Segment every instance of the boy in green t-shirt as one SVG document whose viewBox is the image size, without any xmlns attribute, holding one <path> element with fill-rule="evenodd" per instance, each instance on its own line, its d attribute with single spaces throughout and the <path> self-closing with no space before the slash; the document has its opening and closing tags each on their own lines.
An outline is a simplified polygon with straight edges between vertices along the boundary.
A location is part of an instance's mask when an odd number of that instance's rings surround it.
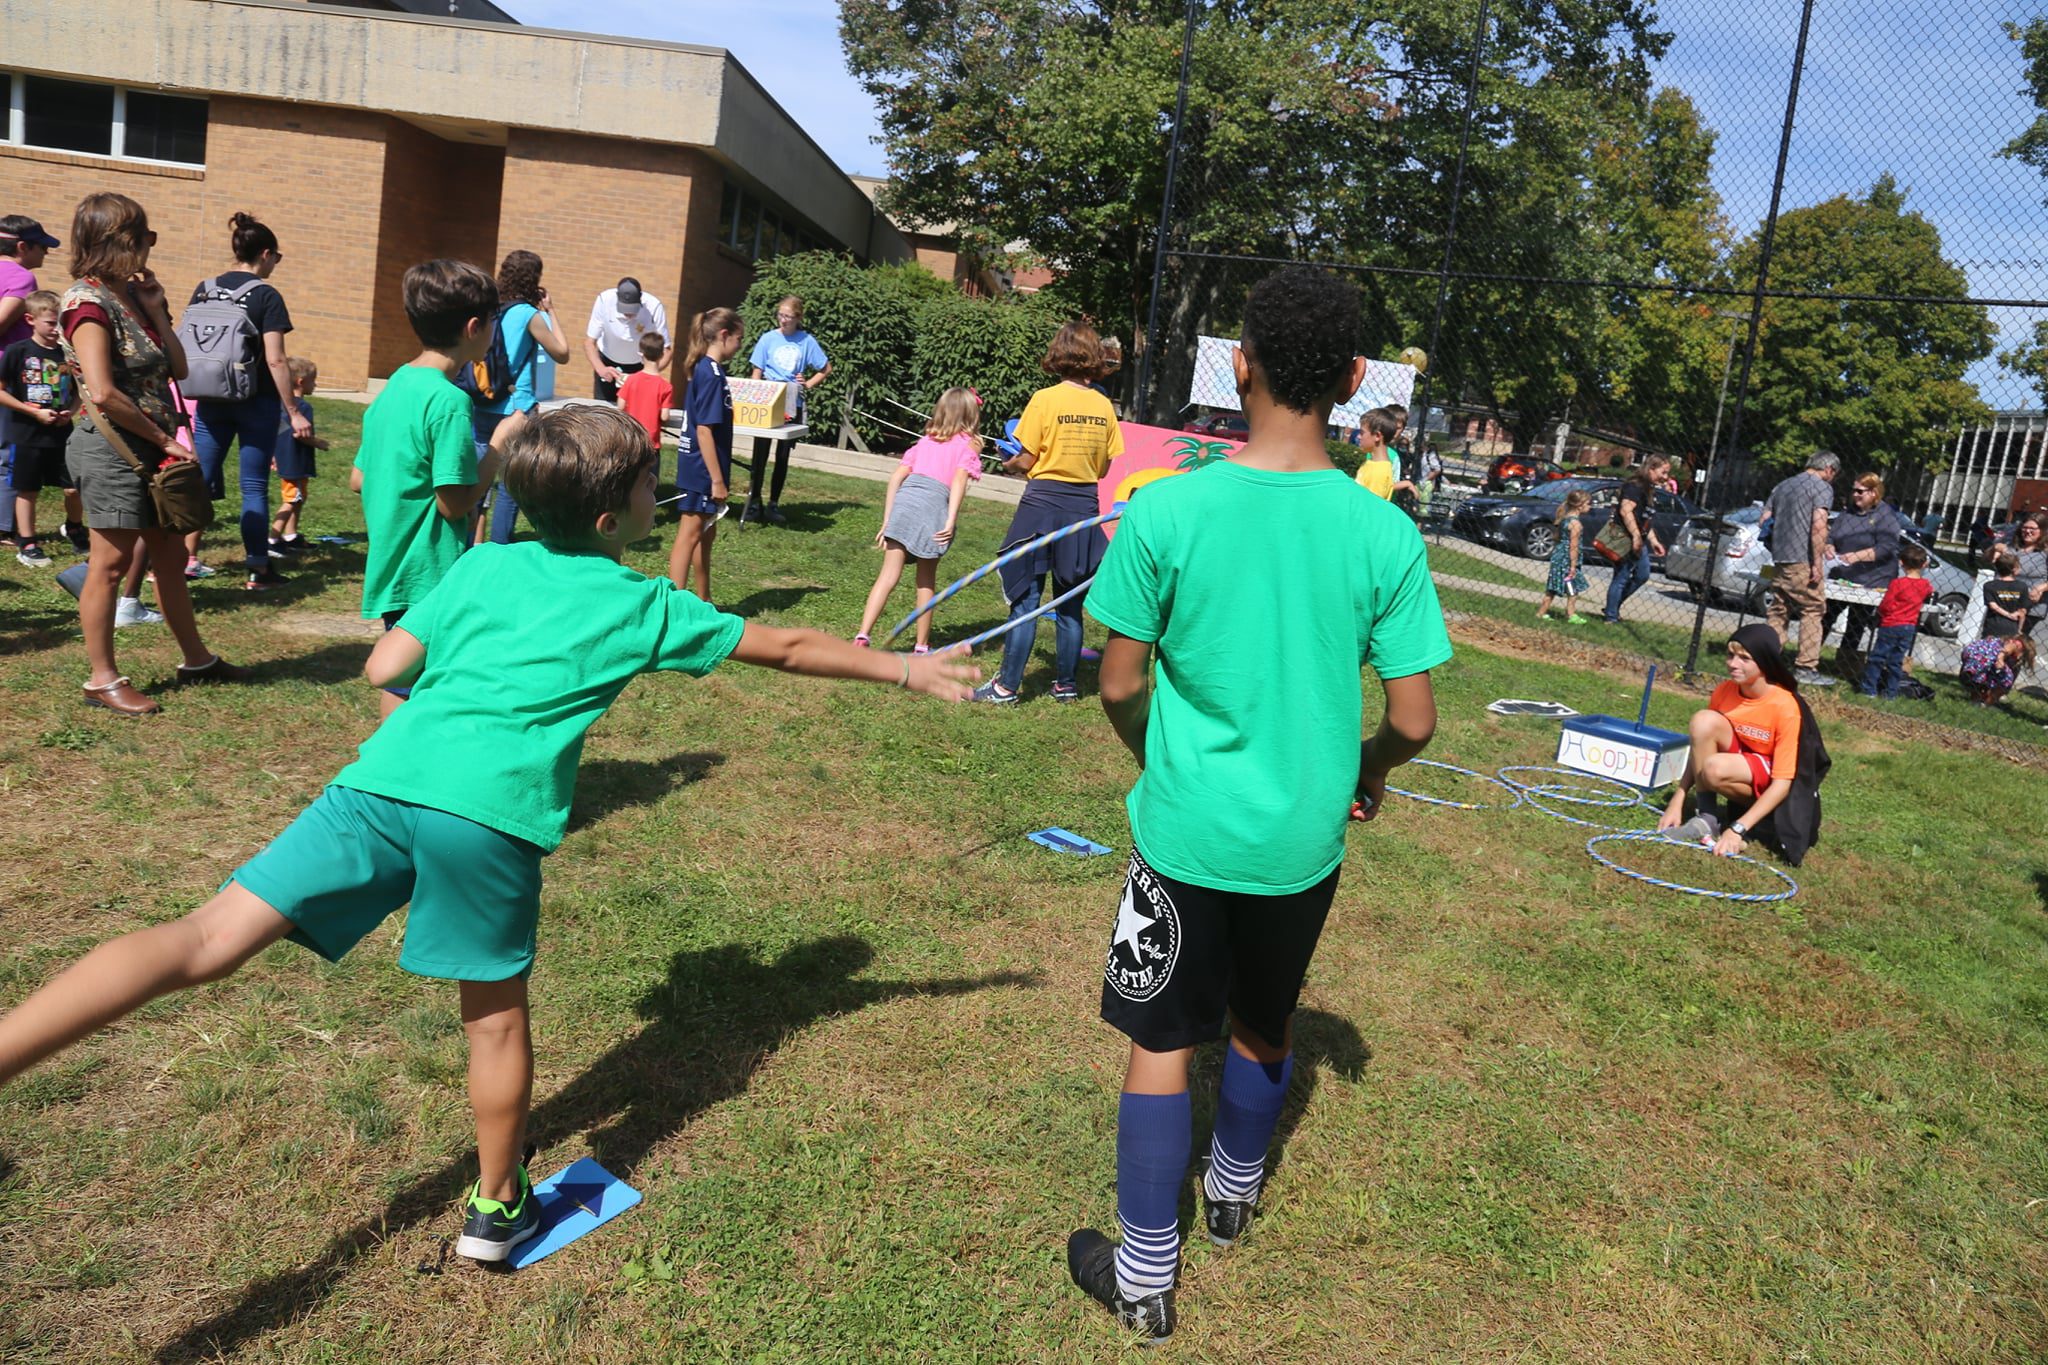
<svg viewBox="0 0 2048 1365">
<path fill-rule="evenodd" d="M 368 541 L 364 573 L 362 616 L 382 619 L 387 631 L 443 579 L 469 542 L 469 520 L 484 491 L 494 484 L 500 457 L 495 450 L 479 455 L 473 432 L 472 399 L 452 382 L 454 372 L 483 358 L 489 349 L 499 298 L 495 280 L 476 266 L 453 260 L 431 260 L 409 267 L 401 283 L 407 317 L 424 348 L 419 356 L 394 372 L 366 412 L 350 486 L 361 495 Z M 407 692 L 395 687 L 380 697 L 381 716 L 389 716 Z"/>
<path fill-rule="evenodd" d="M 1219 1246 L 1233 1245 L 1256 1210 L 1270 1142 L 1291 1075 L 1291 1017 L 1338 880 L 1347 818 L 1372 819 L 1391 769 L 1417 756 L 1434 733 L 1435 707 L 1428 672 L 1452 653 L 1419 534 L 1405 514 L 1348 478 L 1329 461 L 1323 438 L 1331 409 L 1362 382 L 1360 301 L 1352 285 L 1309 267 L 1288 267 L 1251 291 L 1233 364 L 1251 437 L 1230 459 L 1147 487 L 1131 500 L 1089 595 L 1089 610 L 1111 630 L 1100 667 L 1103 708 L 1142 771 L 1127 801 L 1135 845 L 1105 964 L 1101 1016 L 1131 1039 L 1117 1135 L 1119 1244 L 1085 1227 L 1068 1242 L 1069 1271 L 1079 1286 L 1155 1343 L 1172 1333 L 1179 1248 L 1177 1205 L 1192 1146 L 1188 1067 L 1193 1048 L 1229 1031 L 1210 1157 L 1202 1182 L 1207 1233 Z M 1386 711 L 1376 733 L 1358 748 L 1364 712 L 1360 669 L 1369 662 L 1385 687 Z"/>
<path fill-rule="evenodd" d="M 979 674 L 958 654 L 911 657 L 866 650 L 816 631 L 757 627 L 619 562 L 623 547 L 647 535 L 655 516 L 655 457 L 638 423 L 619 410 L 586 405 L 536 417 L 507 442 L 506 481 L 540 540 L 472 549 L 372 652 L 365 673 L 376 686 L 413 681 L 412 698 L 368 739 L 321 796 L 196 912 L 103 944 L 0 1019 L 0 1083 L 162 994 L 228 976 L 266 946 L 286 936 L 335 961 L 397 908 L 410 904 L 399 965 L 418 975 L 456 980 L 470 1049 L 469 1092 L 477 1126 L 480 1172 L 457 1251 L 476 1260 L 500 1261 L 539 1227 L 522 1155 L 532 1074 L 527 995 L 539 911 L 541 858 L 563 840 L 584 734 L 637 674 L 661 669 L 704 675 L 728 657 L 789 672 L 881 682 L 964 702 Z"/>
</svg>

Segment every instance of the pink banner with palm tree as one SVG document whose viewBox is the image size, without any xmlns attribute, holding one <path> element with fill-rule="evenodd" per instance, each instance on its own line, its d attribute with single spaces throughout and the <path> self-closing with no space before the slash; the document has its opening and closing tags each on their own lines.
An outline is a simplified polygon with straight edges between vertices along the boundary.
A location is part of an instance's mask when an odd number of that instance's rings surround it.
<svg viewBox="0 0 2048 1365">
<path fill-rule="evenodd" d="M 1125 422 L 1120 423 L 1125 452 L 1112 462 L 1106 475 L 1099 485 L 1101 511 L 1106 514 L 1116 509 L 1146 484 L 1189 471 L 1228 457 L 1241 443 L 1175 430 Z M 1113 522 L 1104 525 L 1106 535 L 1114 535 L 1117 523 Z"/>
</svg>

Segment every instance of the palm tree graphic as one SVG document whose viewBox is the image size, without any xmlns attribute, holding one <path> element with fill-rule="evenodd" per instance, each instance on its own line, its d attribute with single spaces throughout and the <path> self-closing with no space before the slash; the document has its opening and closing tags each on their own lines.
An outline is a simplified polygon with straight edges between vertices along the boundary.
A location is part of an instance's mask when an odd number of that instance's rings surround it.
<svg viewBox="0 0 2048 1365">
<path fill-rule="evenodd" d="M 1190 471 L 1227 458 L 1232 448 L 1230 443 L 1222 441 L 1207 441 L 1195 436 L 1181 436 L 1169 442 L 1169 453 L 1179 453 L 1182 457 L 1176 466 L 1177 471 Z"/>
</svg>

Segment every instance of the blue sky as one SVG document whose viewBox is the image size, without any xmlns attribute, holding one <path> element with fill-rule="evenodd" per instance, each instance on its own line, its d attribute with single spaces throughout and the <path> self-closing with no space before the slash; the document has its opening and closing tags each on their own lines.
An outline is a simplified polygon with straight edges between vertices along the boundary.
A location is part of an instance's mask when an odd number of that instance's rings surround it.
<svg viewBox="0 0 2048 1365">
<path fill-rule="evenodd" d="M 1936 222 L 1949 258 L 1964 265 L 1976 295 L 2048 299 L 2048 184 L 2029 169 L 1995 155 L 2037 112 L 2022 91 L 2020 56 L 1999 25 L 2048 10 L 2047 0 L 1818 0 L 1784 195 L 1787 209 L 1864 189 L 1888 169 L 1909 192 L 1908 204 Z M 569 0 L 500 0 L 521 22 L 549 27 L 603 31 L 728 48 L 845 171 L 884 174 L 874 106 L 846 70 L 838 36 L 838 0 L 749 0 L 742 6 L 708 0 L 613 0 L 600 8 Z M 1691 95 L 1718 136 L 1713 177 L 1737 231 L 1753 231 L 1766 211 L 1800 9 L 1799 0 L 1662 0 L 1661 25 L 1676 35 L 1657 76 Z M 1994 407 L 2029 403 L 2028 387 L 1986 361 L 1971 373 Z M 2003 346 L 2042 316 L 2031 310 L 1993 310 Z"/>
</svg>

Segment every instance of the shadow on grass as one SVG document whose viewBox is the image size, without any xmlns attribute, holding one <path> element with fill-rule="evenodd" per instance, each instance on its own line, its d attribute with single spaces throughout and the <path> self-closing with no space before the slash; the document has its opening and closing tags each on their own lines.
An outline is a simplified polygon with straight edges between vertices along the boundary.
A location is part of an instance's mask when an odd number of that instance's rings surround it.
<svg viewBox="0 0 2048 1365">
<path fill-rule="evenodd" d="M 675 789 L 700 781 L 727 759 L 723 752 L 677 753 L 661 760 L 597 759 L 584 762 L 579 771 L 569 827 L 573 833 L 619 810 L 653 803 Z"/>
<path fill-rule="evenodd" d="M 997 986 L 1035 984 L 1034 973 L 1000 972 L 980 977 L 903 981 L 855 980 L 873 959 L 873 948 L 859 937 L 840 936 L 799 943 L 771 962 L 762 962 L 751 945 L 733 944 L 675 955 L 665 978 L 636 1007 L 646 1026 L 598 1059 L 568 1086 L 532 1110 L 529 1133 L 542 1146 L 588 1130 L 590 1155 L 620 1178 L 630 1178 L 650 1152 L 708 1108 L 743 1093 L 757 1068 L 790 1036 L 818 1020 L 901 998 L 960 995 Z M 336 1235 L 309 1264 L 250 1284 L 234 1305 L 193 1326 L 156 1353 L 163 1362 L 211 1361 L 234 1354 L 250 1342 L 317 1309 L 357 1260 L 394 1236 L 430 1220 L 456 1222 L 454 1203 L 474 1177 L 475 1161 L 468 1152 L 394 1194 L 384 1209 Z"/>
<path fill-rule="evenodd" d="M 761 613 L 785 610 L 800 603 L 808 596 L 827 591 L 828 587 L 818 584 L 758 589 L 723 609 L 731 614 L 750 619 Z"/>
<path fill-rule="evenodd" d="M 2042 871 L 2034 874 L 2034 884 L 2040 907 L 2044 912 L 2048 912 L 2048 871 Z"/>
<path fill-rule="evenodd" d="M 781 507 L 786 519 L 785 524 L 780 529 L 793 532 L 810 532 L 828 529 L 835 524 L 839 512 L 849 509 L 869 505 L 848 500 L 791 502 Z M 769 526 L 760 528 L 771 531 L 777 528 Z M 752 534 L 754 528 L 750 528 L 747 534 Z"/>
<path fill-rule="evenodd" d="M 1324 1070 L 1330 1069 L 1349 1082 L 1361 1079 L 1372 1053 L 1352 1021 L 1317 1009 L 1298 1009 L 1293 1018 L 1294 1070 L 1266 1162 L 1268 1180 L 1281 1165 L 1288 1145 L 1306 1113 Z M 1190 1070 L 1190 1087 L 1195 1094 L 1208 1096 L 1212 1107 L 1220 1080 L 1226 1042 L 1198 1050 Z M 1183 1194 L 1181 1212 L 1184 1228 L 1191 1228 L 1200 1213 L 1194 1201 L 1194 1182 L 1191 1178 Z M 1209 1147 L 1199 1122 L 1191 1173 L 1201 1169 Z"/>
<path fill-rule="evenodd" d="M 81 638 L 76 610 L 66 611 L 54 608 L 0 611 L 0 654 L 15 655 L 78 644 Z"/>
<path fill-rule="evenodd" d="M 287 679 L 321 683 L 363 683 L 362 672 L 375 641 L 368 637 L 356 641 L 332 643 L 298 656 L 267 661 L 250 665 L 254 671 L 256 684 Z"/>
</svg>

